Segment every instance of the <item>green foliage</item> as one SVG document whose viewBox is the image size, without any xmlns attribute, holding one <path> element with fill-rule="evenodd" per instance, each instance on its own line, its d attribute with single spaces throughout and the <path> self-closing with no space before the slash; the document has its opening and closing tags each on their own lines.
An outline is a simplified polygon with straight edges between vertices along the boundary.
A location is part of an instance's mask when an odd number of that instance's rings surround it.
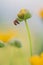
<svg viewBox="0 0 43 65">
<path fill-rule="evenodd" d="M 5 46 L 3 42 L 0 42 L 0 48 L 3 48 Z"/>
<path fill-rule="evenodd" d="M 11 45 L 17 47 L 17 48 L 21 48 L 22 46 L 20 41 L 15 40 L 15 41 L 11 43 Z"/>
<path fill-rule="evenodd" d="M 21 43 L 19 41 L 15 41 L 15 46 L 19 48 L 21 48 Z"/>
</svg>

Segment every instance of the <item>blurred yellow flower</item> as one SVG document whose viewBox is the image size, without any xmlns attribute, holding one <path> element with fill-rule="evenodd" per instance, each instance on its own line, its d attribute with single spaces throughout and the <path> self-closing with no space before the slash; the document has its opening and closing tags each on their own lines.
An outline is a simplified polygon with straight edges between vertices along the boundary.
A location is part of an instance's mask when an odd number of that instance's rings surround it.
<svg viewBox="0 0 43 65">
<path fill-rule="evenodd" d="M 32 65 L 39 65 L 39 61 L 40 63 L 39 58 L 40 60 L 39 56 L 35 56 L 31 57 L 30 61 Z"/>
<path fill-rule="evenodd" d="M 31 57 L 30 61 L 32 65 L 43 65 L 43 53 L 39 56 L 35 56 Z"/>
<path fill-rule="evenodd" d="M 39 16 L 43 19 L 43 10 L 42 8 L 39 12 Z"/>
<path fill-rule="evenodd" d="M 9 40 L 17 35 L 17 32 L 11 31 L 7 31 L 9 32 L 0 32 L 0 40 L 4 42 L 8 42 Z"/>
</svg>

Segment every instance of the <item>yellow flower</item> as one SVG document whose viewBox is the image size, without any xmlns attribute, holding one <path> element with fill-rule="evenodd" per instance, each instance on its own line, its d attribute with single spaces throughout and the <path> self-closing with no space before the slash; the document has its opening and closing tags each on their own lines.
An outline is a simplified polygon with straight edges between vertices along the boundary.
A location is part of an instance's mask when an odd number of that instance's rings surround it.
<svg viewBox="0 0 43 65">
<path fill-rule="evenodd" d="M 17 35 L 17 32 L 9 31 L 7 32 L 0 32 L 0 40 L 4 42 L 7 42 L 11 39 Z"/>
<path fill-rule="evenodd" d="M 31 64 L 34 65 L 43 65 L 43 54 L 42 52 L 40 56 L 32 56 L 30 60 Z"/>
<path fill-rule="evenodd" d="M 43 57 L 43 53 L 42 52 L 40 56 Z"/>
<path fill-rule="evenodd" d="M 39 65 L 40 62 L 38 61 L 40 60 L 39 56 L 34 56 L 32 57 L 31 57 L 30 61 L 32 65 Z"/>
<path fill-rule="evenodd" d="M 39 15 L 42 19 L 43 17 L 43 10 L 42 8 L 39 12 Z"/>
</svg>

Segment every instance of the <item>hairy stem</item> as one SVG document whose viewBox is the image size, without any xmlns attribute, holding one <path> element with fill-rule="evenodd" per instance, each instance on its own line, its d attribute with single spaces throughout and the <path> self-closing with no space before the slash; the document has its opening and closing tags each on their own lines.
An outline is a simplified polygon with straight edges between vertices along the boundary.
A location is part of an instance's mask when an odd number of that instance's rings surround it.
<svg viewBox="0 0 43 65">
<path fill-rule="evenodd" d="M 25 19 L 25 23 L 28 35 L 28 38 L 30 42 L 30 56 L 32 56 L 32 47 L 31 36 L 29 27 L 27 21 Z"/>
</svg>

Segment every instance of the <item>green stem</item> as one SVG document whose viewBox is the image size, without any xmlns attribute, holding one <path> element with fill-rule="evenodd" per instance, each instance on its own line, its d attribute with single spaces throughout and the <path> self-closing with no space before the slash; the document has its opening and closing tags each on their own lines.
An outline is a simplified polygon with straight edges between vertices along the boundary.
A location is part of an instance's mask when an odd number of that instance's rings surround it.
<svg viewBox="0 0 43 65">
<path fill-rule="evenodd" d="M 30 42 L 30 54 L 32 57 L 32 44 L 31 40 L 30 29 L 29 29 L 27 21 L 25 19 L 25 23 L 28 35 L 28 38 Z"/>
</svg>

